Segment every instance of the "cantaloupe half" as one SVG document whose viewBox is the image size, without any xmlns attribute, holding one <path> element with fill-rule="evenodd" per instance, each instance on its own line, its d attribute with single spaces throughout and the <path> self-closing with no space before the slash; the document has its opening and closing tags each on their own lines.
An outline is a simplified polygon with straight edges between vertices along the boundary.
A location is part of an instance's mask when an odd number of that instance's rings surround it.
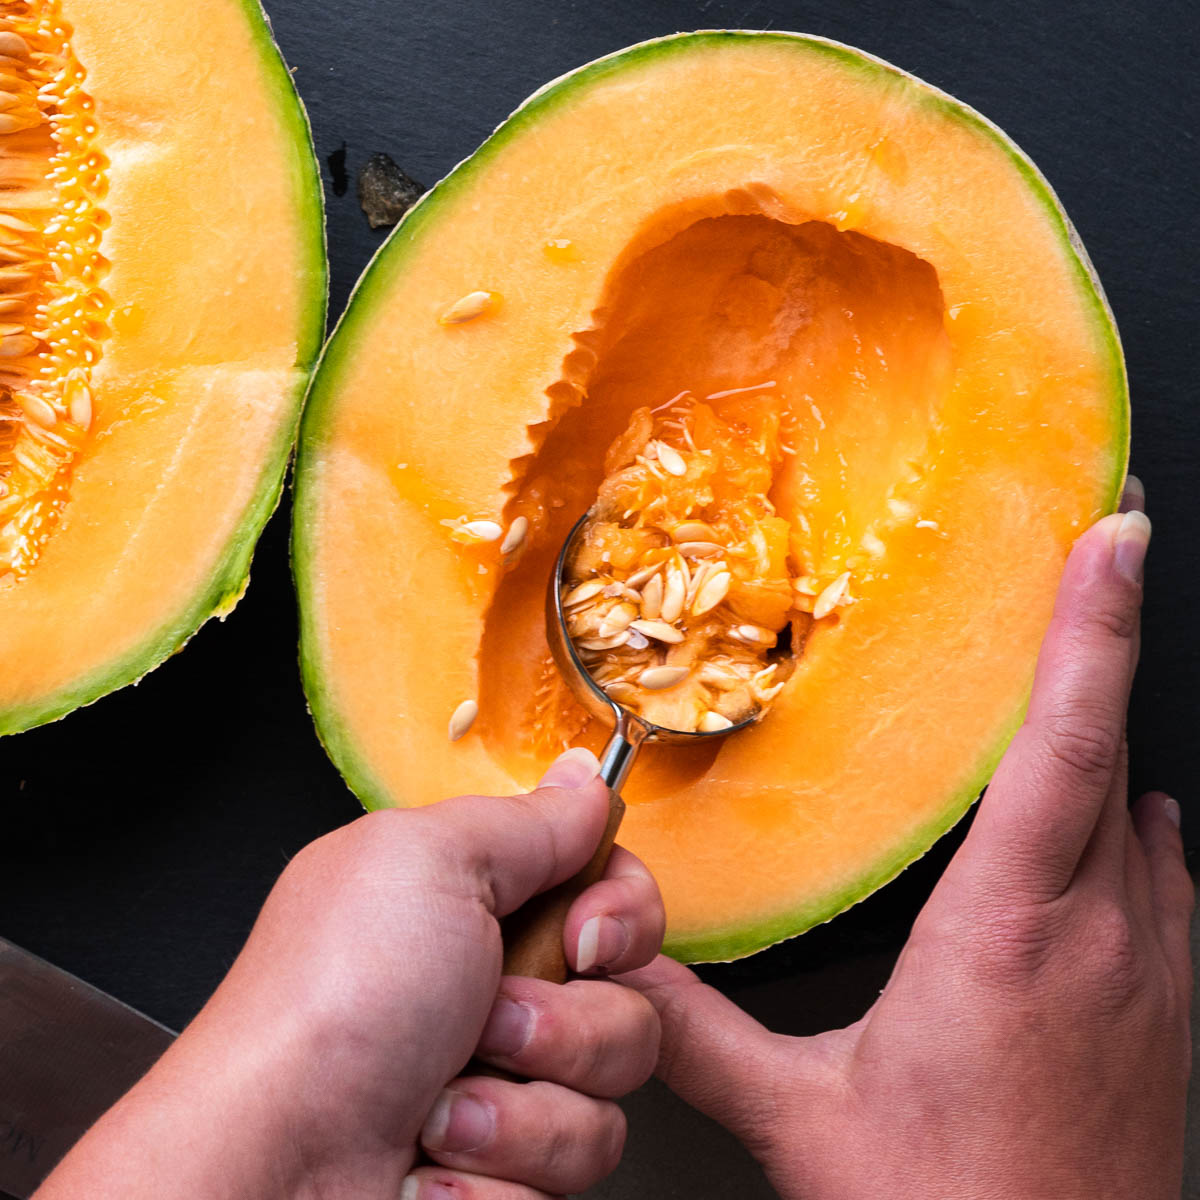
<svg viewBox="0 0 1200 1200">
<path fill-rule="evenodd" d="M 10 733 L 57 717 L 143 675 L 180 646 L 205 618 L 228 611 L 244 589 L 254 541 L 278 499 L 306 383 L 323 334 L 326 278 L 320 187 L 307 121 L 256 0 L 159 0 L 7 0 L 0 4 L 0 733 Z"/>
<path fill-rule="evenodd" d="M 566 744 L 600 745 L 604 735 L 569 698 L 548 659 L 542 624 L 544 589 L 555 551 L 600 488 L 605 450 L 637 408 L 743 388 L 783 398 L 788 455 L 770 499 L 790 528 L 791 573 L 823 589 L 848 572 L 844 600 L 810 630 L 786 685 L 757 726 L 697 750 L 648 746 L 629 783 L 622 841 L 654 869 L 666 898 L 669 952 L 690 961 L 740 957 L 827 919 L 885 883 L 957 821 L 982 788 L 1019 721 L 1066 552 L 1083 529 L 1115 505 L 1127 464 L 1127 388 L 1115 325 L 1082 247 L 1044 179 L 1003 133 L 960 103 L 879 60 L 841 45 L 797 35 L 707 32 L 650 41 L 589 65 L 543 88 L 407 216 L 367 271 L 321 362 L 302 427 L 294 542 L 306 686 L 322 741 L 365 805 L 421 805 L 461 791 L 500 793 L 528 787 Z"/>
</svg>

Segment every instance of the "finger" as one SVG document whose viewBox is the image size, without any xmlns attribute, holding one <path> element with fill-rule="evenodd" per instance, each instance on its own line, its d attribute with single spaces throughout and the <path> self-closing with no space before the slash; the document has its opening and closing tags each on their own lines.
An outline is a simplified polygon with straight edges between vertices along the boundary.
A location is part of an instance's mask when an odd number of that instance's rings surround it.
<svg viewBox="0 0 1200 1200">
<path fill-rule="evenodd" d="M 1117 769 L 1096 828 L 1083 855 L 1078 877 L 1091 876 L 1090 881 L 1110 891 L 1125 883 L 1127 896 L 1141 898 L 1141 893 L 1128 890 L 1129 886 L 1140 883 L 1139 871 L 1144 874 L 1144 856 L 1133 829 L 1129 814 L 1128 779 L 1128 747 L 1127 736 L 1123 731 Z M 1128 475 L 1125 481 L 1119 507 L 1119 512 L 1145 511 L 1145 489 L 1138 476 Z M 1135 666 L 1140 656 L 1140 620 L 1133 639 L 1133 659 Z M 1124 860 L 1125 870 L 1120 869 Z"/>
<path fill-rule="evenodd" d="M 576 973 L 614 974 L 644 966 L 653 960 L 661 948 L 665 927 L 665 911 L 657 884 L 640 859 L 617 845 L 613 850 L 603 879 L 585 891 L 570 908 L 564 928 L 564 944 L 568 962 Z"/>
<path fill-rule="evenodd" d="M 546 1192 L 508 1181 L 434 1167 L 420 1167 L 405 1178 L 398 1200 L 557 1200 Z"/>
<path fill-rule="evenodd" d="M 641 1086 L 652 1074 L 658 1055 L 660 1028 L 656 1011 L 645 997 L 613 982 L 576 980 L 563 985 L 516 976 L 505 976 L 476 1051 L 478 1057 L 526 1078 L 553 1082 L 596 1097 L 617 1098 Z"/>
<path fill-rule="evenodd" d="M 600 840 L 608 818 L 608 790 L 598 777 L 599 766 L 594 754 L 583 748 L 572 748 L 553 762 L 535 792 L 509 797 L 461 796 L 409 812 L 438 826 L 438 836 L 447 839 L 454 848 L 454 867 L 467 873 L 492 913 L 500 917 L 512 912 L 532 896 L 572 876 L 586 864 Z"/>
<path fill-rule="evenodd" d="M 1145 511 L 1145 488 L 1139 477 L 1129 474 L 1126 478 L 1119 506 L 1119 512 L 1123 513 L 1131 511 Z"/>
<path fill-rule="evenodd" d="M 1110 787 L 1101 808 L 1096 825 L 1082 855 L 1072 887 L 1080 886 L 1109 895 L 1125 896 L 1130 874 L 1128 859 L 1130 837 L 1132 833 L 1128 801 L 1128 743 L 1123 731 L 1120 741 L 1117 762 Z"/>
<path fill-rule="evenodd" d="M 1135 806 L 1133 816 L 1136 830 L 1145 852 L 1150 878 L 1152 903 L 1164 951 L 1185 1003 L 1190 1000 L 1192 979 L 1189 933 L 1194 904 L 1194 887 L 1185 864 L 1179 825 L 1179 804 L 1161 792 L 1152 792 L 1141 797 Z"/>
<path fill-rule="evenodd" d="M 437 1100 L 422 1130 L 421 1143 L 427 1153 L 440 1165 L 477 1174 L 506 1179 L 556 1194 L 584 1191 L 609 1174 L 617 1166 L 625 1137 L 625 1121 L 620 1109 L 610 1101 L 595 1099 L 547 1082 L 517 1083 L 474 1075 L 454 1080 Z"/>
<path fill-rule="evenodd" d="M 1101 814 L 1119 764 L 1125 716 L 1135 661 L 1135 642 L 1141 599 L 1141 573 L 1151 526 L 1143 513 L 1132 512 L 1103 519 L 1078 540 L 1067 561 L 1052 620 L 1042 645 L 1028 715 L 995 774 L 969 838 L 969 858 L 1003 862 L 1010 877 L 1035 896 L 1058 896 L 1070 881 Z"/>
<path fill-rule="evenodd" d="M 1131 812 L 1126 808 L 1125 819 L 1124 884 L 1125 902 L 1137 927 L 1146 937 L 1158 940 L 1158 918 L 1153 906 L 1152 883 L 1149 866 L 1144 847 L 1135 828 Z"/>
<path fill-rule="evenodd" d="M 775 1036 L 719 992 L 700 981 L 691 970 L 662 955 L 649 967 L 621 976 L 621 984 L 638 990 L 655 1006 L 663 1027 L 657 1074 L 681 1099 L 726 1127 L 751 1148 L 763 1138 L 763 1114 L 778 1106 L 778 1097 L 785 1091 L 798 1097 L 808 1083 L 817 1083 L 817 1067 L 796 1072 L 791 1040 Z"/>
</svg>

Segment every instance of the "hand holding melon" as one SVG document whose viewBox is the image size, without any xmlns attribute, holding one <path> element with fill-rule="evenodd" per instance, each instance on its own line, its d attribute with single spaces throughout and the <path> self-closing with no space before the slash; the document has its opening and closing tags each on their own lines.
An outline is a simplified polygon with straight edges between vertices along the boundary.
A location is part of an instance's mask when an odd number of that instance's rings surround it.
<svg viewBox="0 0 1200 1200">
<path fill-rule="evenodd" d="M 1042 652 L 1030 712 L 993 779 L 971 832 L 918 919 L 886 990 L 861 1022 L 811 1039 L 775 1036 L 666 957 L 632 977 L 664 1019 L 664 1076 L 682 1096 L 731 1128 L 755 1153 L 785 1200 L 886 1196 L 891 1200 L 932 1196 L 1111 1197 L 1163 1200 L 1179 1195 L 1188 1062 L 1189 920 L 1193 900 L 1178 833 L 1178 806 L 1158 793 L 1142 797 L 1130 818 L 1126 805 L 1125 711 L 1137 657 L 1141 567 L 1150 525 L 1140 513 L 1105 518 L 1078 542 L 1070 558 Z"/>
</svg>

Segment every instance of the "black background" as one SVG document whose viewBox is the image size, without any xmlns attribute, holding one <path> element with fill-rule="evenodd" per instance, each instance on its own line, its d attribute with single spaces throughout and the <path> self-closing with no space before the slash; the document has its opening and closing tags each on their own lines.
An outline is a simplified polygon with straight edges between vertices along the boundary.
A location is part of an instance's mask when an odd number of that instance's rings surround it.
<svg viewBox="0 0 1200 1200">
<path fill-rule="evenodd" d="M 1197 287 L 1198 9 L 1183 0 L 1141 5 L 934 2 L 840 4 L 770 0 L 576 3 L 475 0 L 269 0 L 275 32 L 310 113 L 327 193 L 333 317 L 385 231 L 371 232 L 355 198 L 354 175 L 373 151 L 387 151 L 411 176 L 431 184 L 471 151 L 527 94 L 551 77 L 635 40 L 690 27 L 790 28 L 843 40 L 879 55 L 966 101 L 999 124 L 1031 155 L 1055 187 L 1099 270 L 1123 335 L 1133 394 L 1133 469 L 1145 479 L 1155 532 L 1148 568 L 1143 659 L 1129 716 L 1134 787 L 1164 786 L 1183 800 L 1188 841 L 1200 838 L 1200 815 L 1186 811 L 1200 784 L 1196 751 L 1200 641 L 1191 624 L 1200 600 L 1196 495 L 1200 426 L 1195 349 L 1200 326 Z M 179 1029 L 199 1008 L 235 955 L 273 878 L 301 844 L 360 812 L 315 740 L 298 681 L 285 503 L 263 536 L 247 598 L 226 622 L 207 625 L 185 652 L 142 682 L 54 725 L 0 742 L 0 933 Z M 953 834 L 897 882 L 831 925 L 749 961 L 704 972 L 777 1030 L 804 1032 L 857 1019 L 881 984 L 912 917 L 959 839 Z M 632 1160 L 596 1196 L 717 1197 L 769 1194 L 727 1142 L 653 1087 L 630 1103 Z M 334 188 L 342 150 L 349 186 Z"/>
</svg>

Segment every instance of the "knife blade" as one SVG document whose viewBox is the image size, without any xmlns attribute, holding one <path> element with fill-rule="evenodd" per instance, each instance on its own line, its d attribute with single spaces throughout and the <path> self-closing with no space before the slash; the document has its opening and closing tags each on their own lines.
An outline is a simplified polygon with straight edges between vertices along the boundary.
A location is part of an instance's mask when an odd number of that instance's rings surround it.
<svg viewBox="0 0 1200 1200">
<path fill-rule="evenodd" d="M 27 1200 L 45 1176 L 88 1127 L 148 1070 L 175 1038 L 174 1032 L 90 985 L 0 938 L 0 1200 L 5 1191 L 18 1200 Z"/>
</svg>

